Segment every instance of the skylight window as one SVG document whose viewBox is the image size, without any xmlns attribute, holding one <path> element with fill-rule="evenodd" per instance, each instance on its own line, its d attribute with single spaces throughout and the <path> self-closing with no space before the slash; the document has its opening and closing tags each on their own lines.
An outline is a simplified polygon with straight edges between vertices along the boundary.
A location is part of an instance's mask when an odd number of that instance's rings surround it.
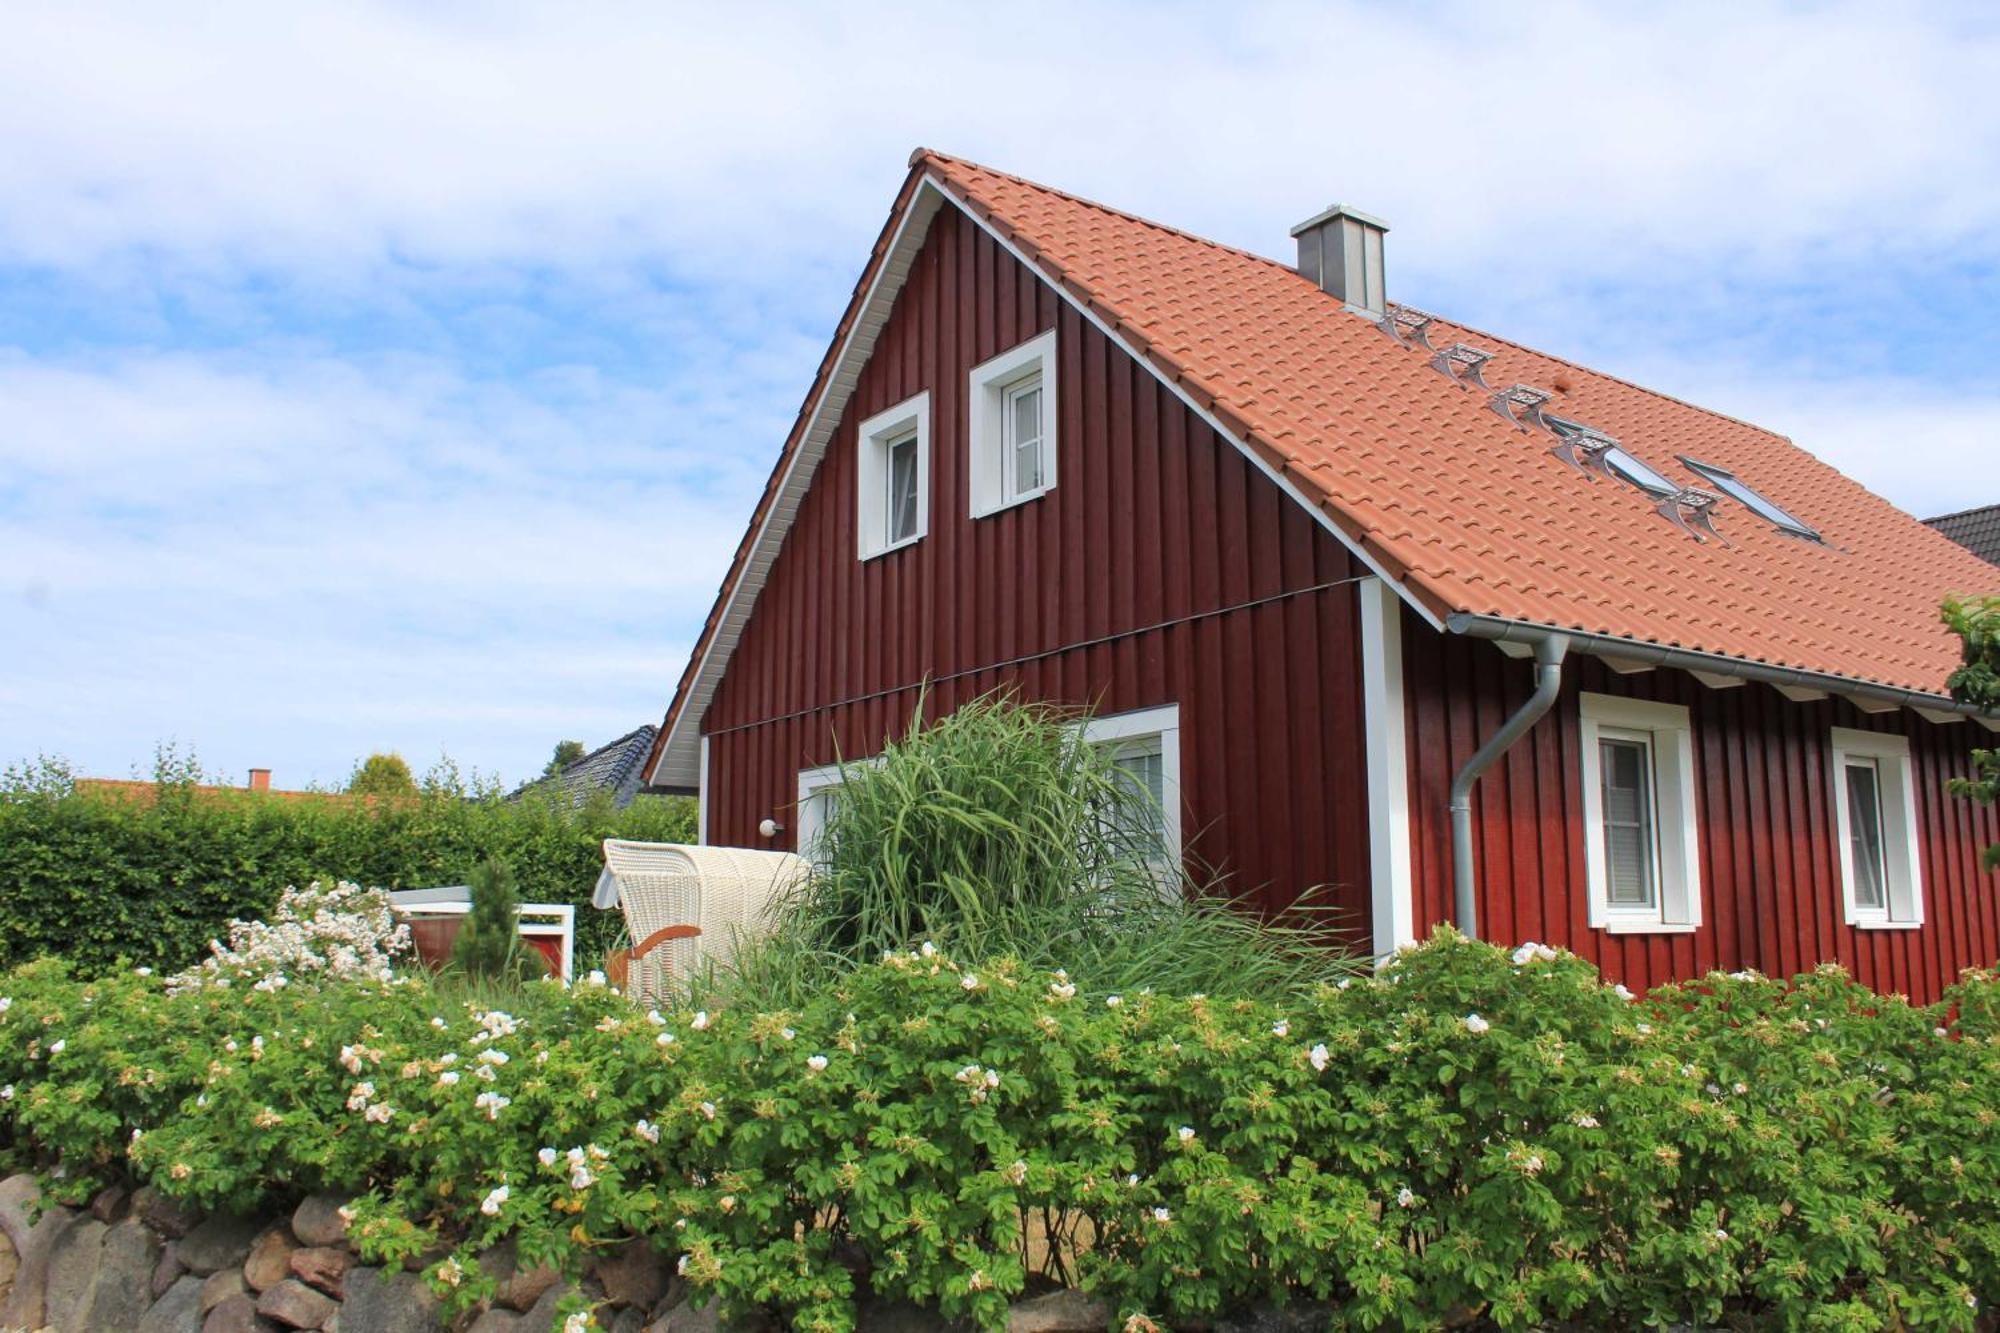
<svg viewBox="0 0 2000 1333">
<path fill-rule="evenodd" d="M 1823 540 L 1818 532 L 1744 483 L 1733 473 L 1718 466 L 1707 464 L 1682 455 L 1681 462 L 1691 470 L 1787 534 L 1815 541 Z"/>
<path fill-rule="evenodd" d="M 1604 462 L 1612 471 L 1633 485 L 1656 496 L 1663 497 L 1675 495 L 1682 489 L 1646 464 L 1615 445 L 1604 453 Z"/>
</svg>

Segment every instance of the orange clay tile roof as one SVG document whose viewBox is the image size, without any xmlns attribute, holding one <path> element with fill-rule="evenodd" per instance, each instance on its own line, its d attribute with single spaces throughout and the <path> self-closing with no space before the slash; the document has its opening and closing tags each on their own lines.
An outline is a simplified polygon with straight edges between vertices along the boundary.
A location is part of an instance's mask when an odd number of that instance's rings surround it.
<svg viewBox="0 0 2000 1333">
<path fill-rule="evenodd" d="M 816 410 L 835 387 L 839 358 L 920 183 L 928 179 L 997 233 L 1279 472 L 1439 620 L 1460 612 L 1630 639 L 1940 695 L 1958 654 L 1936 610 L 1944 594 L 1995 590 L 1994 568 L 1777 434 L 1439 318 L 1428 336 L 1440 348 L 1462 340 L 1495 353 L 1483 374 L 1496 389 L 1519 382 L 1558 391 L 1545 410 L 1607 433 L 1670 480 L 1707 486 L 1678 463 L 1682 453 L 1726 469 L 1824 535 L 1825 545 L 1782 535 L 1732 499 L 1718 505 L 1715 522 L 1731 545 L 1697 542 L 1654 514 L 1654 502 L 1630 485 L 1588 479 L 1549 453 L 1550 439 L 1510 426 L 1487 407 L 1487 395 L 1457 386 L 1288 266 L 959 159 L 920 148 L 709 615 L 646 765 L 650 780 L 661 780 L 663 755 L 706 704 L 701 692 L 733 649 L 725 614 L 739 591 L 753 596 L 758 542 L 783 535 L 779 494 Z"/>
<path fill-rule="evenodd" d="M 1503 422 L 1481 393 L 1449 382 L 1422 352 L 1403 347 L 1287 266 L 931 151 L 913 160 L 1119 333 L 1286 476 L 1440 619 L 1456 611 L 1592 632 L 1939 694 L 1959 654 L 1937 617 L 1942 596 L 2000 588 L 1994 569 L 1780 435 L 1439 318 L 1429 332 L 1436 347 L 1461 340 L 1494 353 L 1484 379 L 1498 389 L 1520 382 L 1558 391 L 1545 410 L 1599 428 L 1672 481 L 1714 488 L 1679 464 L 1681 454 L 1736 472 L 1743 481 L 1823 534 L 1825 545 L 1783 535 L 1732 499 L 1716 506 L 1715 523 L 1731 545 L 1697 542 L 1654 513 L 1654 501 L 1629 484 L 1590 480 L 1548 452 L 1552 441 Z"/>
</svg>

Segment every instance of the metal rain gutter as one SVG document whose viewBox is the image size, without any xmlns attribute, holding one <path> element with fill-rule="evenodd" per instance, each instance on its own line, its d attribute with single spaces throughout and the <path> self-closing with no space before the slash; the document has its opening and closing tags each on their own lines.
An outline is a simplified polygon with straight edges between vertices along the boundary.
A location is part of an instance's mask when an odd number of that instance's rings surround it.
<svg viewBox="0 0 2000 1333">
<path fill-rule="evenodd" d="M 1533 642 L 1537 685 L 1532 695 L 1459 771 L 1451 786 L 1449 806 L 1453 848 L 1453 872 L 1456 928 L 1468 938 L 1479 938 L 1470 794 L 1479 777 L 1536 723 L 1554 705 L 1561 688 L 1563 662 L 1570 640 L 1564 632 L 1518 625 L 1515 640 Z M 1457 618 L 1453 617 L 1447 625 L 1458 632 Z"/>
<path fill-rule="evenodd" d="M 1490 616 L 1455 613 L 1446 618 L 1446 627 L 1450 632 L 1497 642 L 1536 643 L 1551 633 L 1561 633 L 1580 651 L 1625 661 L 1759 681 L 1774 685 L 1875 700 L 1900 707 L 1937 712 L 1957 713 L 1983 720 L 1990 718 L 1977 705 L 1961 703 L 1946 696 L 1822 673 L 1582 631 L 1564 630 Z"/>
</svg>

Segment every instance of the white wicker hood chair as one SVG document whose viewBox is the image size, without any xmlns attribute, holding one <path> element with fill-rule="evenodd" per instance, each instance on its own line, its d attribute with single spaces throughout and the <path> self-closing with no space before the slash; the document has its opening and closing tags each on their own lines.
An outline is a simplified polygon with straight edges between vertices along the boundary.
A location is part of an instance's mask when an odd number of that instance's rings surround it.
<svg viewBox="0 0 2000 1333">
<path fill-rule="evenodd" d="M 739 941 L 760 937 L 769 930 L 768 911 L 803 881 L 807 864 L 793 853 L 606 839 L 603 845 L 605 864 L 592 899 L 598 909 L 622 908 L 632 945 L 609 958 L 611 981 L 643 1002 L 658 1002 L 666 996 L 672 977 L 686 977 L 708 959 L 727 966 Z"/>
</svg>

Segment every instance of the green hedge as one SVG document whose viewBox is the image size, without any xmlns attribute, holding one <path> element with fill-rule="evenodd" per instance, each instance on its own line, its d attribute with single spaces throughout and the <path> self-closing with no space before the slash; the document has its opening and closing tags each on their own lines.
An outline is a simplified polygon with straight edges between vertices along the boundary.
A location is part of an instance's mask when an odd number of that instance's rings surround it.
<svg viewBox="0 0 2000 1333">
<path fill-rule="evenodd" d="M 1979 1303 L 2000 1300 L 2000 975 L 1972 973 L 1935 1009 L 1876 996 L 1830 968 L 1784 983 L 1717 975 L 1633 1001 L 1573 957 L 1530 947 L 1513 956 L 1445 934 L 1369 979 L 1284 1004 L 1093 992 L 1090 979 L 911 952 L 863 969 L 795 1013 L 642 1014 L 600 986 L 531 985 L 506 1015 L 453 1004 L 427 983 L 207 990 L 167 998 L 150 977 L 80 981 L 53 959 L 0 978 L 0 1144 L 72 1200 L 125 1175 L 210 1207 L 327 1188 L 357 1191 L 355 1241 L 374 1259 L 412 1258 L 461 1306 L 491 1290 L 475 1256 L 502 1238 L 574 1270 L 592 1248 L 633 1233 L 674 1254 L 701 1298 L 778 1310 L 804 1330 L 851 1326 L 858 1260 L 875 1288 L 998 1328 L 1035 1271 L 1103 1293 L 1125 1329 L 1192 1324 L 1257 1302 L 1329 1301 L 1338 1325 L 1429 1329 L 1483 1319 L 1508 1326 L 1973 1329 Z"/>
<path fill-rule="evenodd" d="M 590 911 L 588 899 L 601 863 L 600 841 L 607 836 L 691 842 L 695 814 L 690 801 L 643 799 L 621 812 L 600 801 L 575 810 L 533 796 L 518 803 L 436 789 L 406 800 L 305 800 L 245 793 L 203 794 L 188 784 L 168 782 L 134 796 L 18 788 L 0 794 L 0 966 L 53 952 L 91 968 L 122 958 L 170 970 L 196 962 L 230 918 L 259 918 L 287 886 L 343 879 L 390 889 L 459 884 L 486 855 L 497 855 L 513 866 L 523 900 L 578 903 L 579 959 L 592 959 L 620 930 L 619 914 Z"/>
</svg>

